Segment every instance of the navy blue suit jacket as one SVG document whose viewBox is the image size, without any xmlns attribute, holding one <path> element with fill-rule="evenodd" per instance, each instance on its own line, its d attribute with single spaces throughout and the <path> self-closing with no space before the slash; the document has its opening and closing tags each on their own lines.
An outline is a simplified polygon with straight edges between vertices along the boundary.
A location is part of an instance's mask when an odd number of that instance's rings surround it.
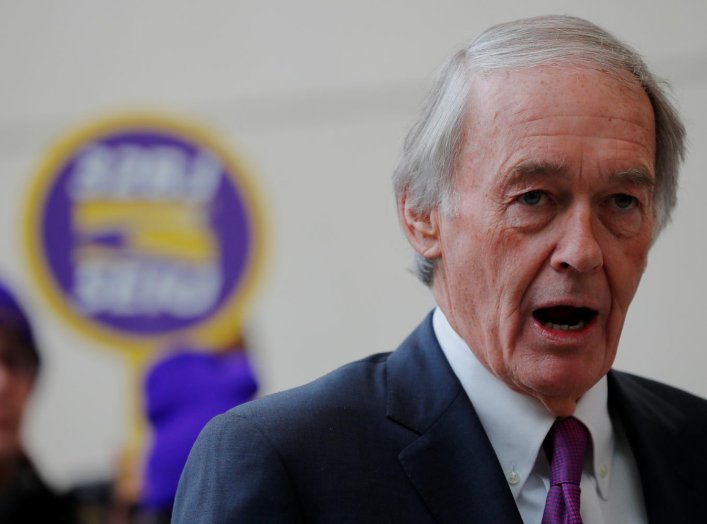
<svg viewBox="0 0 707 524">
<path fill-rule="evenodd" d="M 447 362 L 433 334 L 430 315 L 394 353 L 379 354 L 345 366 L 309 384 L 248 403 L 212 420 L 197 440 L 181 478 L 173 515 L 173 524 L 314 522 L 331 523 L 456 523 L 521 524 L 520 516 L 497 459 L 470 401 Z M 651 523 L 684 523 L 707 522 L 704 498 L 707 493 L 707 402 L 671 387 L 623 373 L 611 372 L 608 379 L 611 416 L 620 418 L 639 467 L 648 517 Z"/>
</svg>

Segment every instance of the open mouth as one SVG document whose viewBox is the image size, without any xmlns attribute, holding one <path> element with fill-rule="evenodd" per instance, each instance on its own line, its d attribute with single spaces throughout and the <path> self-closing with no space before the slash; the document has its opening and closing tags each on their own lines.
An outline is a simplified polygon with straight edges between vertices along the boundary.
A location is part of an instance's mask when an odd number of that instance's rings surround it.
<svg viewBox="0 0 707 524">
<path fill-rule="evenodd" d="M 556 306 L 552 307 L 536 309 L 533 313 L 534 318 L 540 322 L 546 329 L 565 331 L 577 331 L 582 329 L 591 323 L 598 314 L 596 310 L 584 307 L 562 306 Z"/>
</svg>

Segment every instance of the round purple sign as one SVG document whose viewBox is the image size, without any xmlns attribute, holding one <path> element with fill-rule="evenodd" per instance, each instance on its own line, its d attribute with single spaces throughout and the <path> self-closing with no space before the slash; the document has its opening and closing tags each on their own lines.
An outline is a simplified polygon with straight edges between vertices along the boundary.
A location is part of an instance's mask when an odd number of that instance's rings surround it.
<svg viewBox="0 0 707 524">
<path fill-rule="evenodd" d="M 30 211 L 33 225 L 31 233 L 32 258 L 41 260 L 40 274 L 63 309 L 68 308 L 74 318 L 115 335 L 137 341 L 211 326 L 236 333 L 238 297 L 250 275 L 259 243 L 253 197 L 240 168 L 200 132 L 152 118 L 121 120 L 84 133 L 63 145 L 43 171 Z M 224 321 L 224 315 L 230 315 L 231 330 Z"/>
</svg>

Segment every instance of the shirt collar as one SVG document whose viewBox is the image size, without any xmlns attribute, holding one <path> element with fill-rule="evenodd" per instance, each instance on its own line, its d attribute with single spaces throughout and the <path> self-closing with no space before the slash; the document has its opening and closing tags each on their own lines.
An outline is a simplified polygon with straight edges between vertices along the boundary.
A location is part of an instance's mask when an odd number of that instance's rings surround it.
<svg viewBox="0 0 707 524">
<path fill-rule="evenodd" d="M 446 358 L 470 399 L 503 469 L 513 495 L 516 499 L 533 469 L 543 442 L 555 419 L 537 400 L 512 390 L 503 382 L 486 369 L 478 360 L 465 342 L 453 329 L 440 309 L 436 308 L 433 315 L 433 329 Z M 602 377 L 579 401 L 574 416 L 588 428 L 592 439 L 594 452 L 591 461 L 600 496 L 605 500 L 608 496 L 614 444 L 613 432 L 608 412 L 607 401 L 608 394 L 606 377 Z"/>
</svg>

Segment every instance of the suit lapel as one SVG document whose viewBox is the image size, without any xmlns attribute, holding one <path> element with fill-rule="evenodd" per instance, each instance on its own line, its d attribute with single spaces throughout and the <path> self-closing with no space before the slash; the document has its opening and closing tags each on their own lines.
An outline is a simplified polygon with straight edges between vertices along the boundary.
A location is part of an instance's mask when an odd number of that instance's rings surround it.
<svg viewBox="0 0 707 524">
<path fill-rule="evenodd" d="M 441 523 L 463 522 L 497 524 L 522 524 L 521 518 L 493 449 L 469 400 L 443 354 L 434 335 L 430 315 L 388 360 L 388 389 L 387 416 L 417 433 L 419 437 L 401 451 L 399 461 L 411 482 L 437 521 Z"/>
<path fill-rule="evenodd" d="M 430 315 L 387 360 L 387 416 L 419 436 L 401 450 L 398 458 L 403 469 L 436 521 L 442 523 L 523 524 L 492 447 L 469 400 L 443 354 L 434 335 Z M 684 402 L 685 396 L 667 402 L 663 395 L 672 394 L 663 386 L 612 370 L 608 376 L 610 413 L 620 420 L 639 469 L 648 519 L 651 524 L 700 521 L 704 519 L 704 494 L 707 490 L 707 462 L 699 451 L 703 448 L 702 433 L 703 422 L 691 420 L 674 406 L 676 402 Z M 700 429 L 690 430 L 695 423 Z"/>
<path fill-rule="evenodd" d="M 695 451 L 700 449 L 705 443 L 693 442 L 688 428 L 690 422 L 685 415 L 664 399 L 657 389 L 662 386 L 646 387 L 650 382 L 623 373 L 611 371 L 609 375 L 609 403 L 612 416 L 619 417 L 637 464 L 641 480 L 649 523 L 697 522 L 703 519 L 702 513 L 704 504 L 700 503 L 698 508 L 690 501 L 703 500 L 705 484 L 703 471 L 706 465 L 702 455 L 694 456 Z"/>
</svg>

